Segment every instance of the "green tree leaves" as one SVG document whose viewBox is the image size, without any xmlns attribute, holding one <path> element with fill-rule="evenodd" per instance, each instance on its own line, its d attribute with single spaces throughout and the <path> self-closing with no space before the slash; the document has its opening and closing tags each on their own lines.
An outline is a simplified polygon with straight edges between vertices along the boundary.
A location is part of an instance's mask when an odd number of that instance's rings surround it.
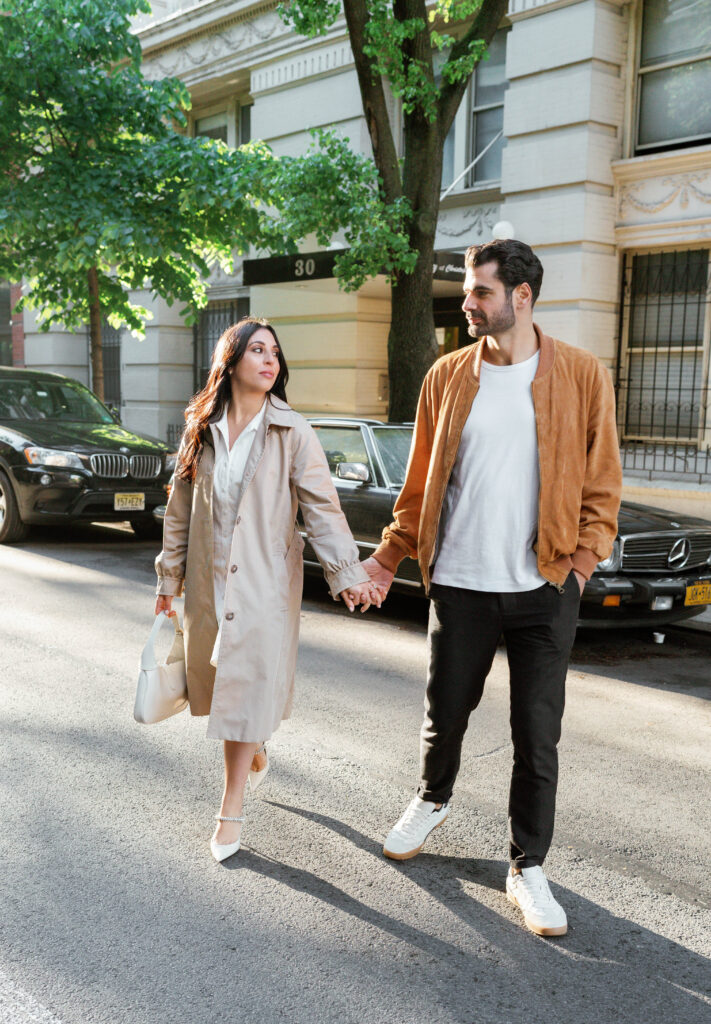
<svg viewBox="0 0 711 1024">
<path fill-rule="evenodd" d="M 185 86 L 176 79 L 151 81 L 140 72 L 140 46 L 130 31 L 131 17 L 150 8 L 145 0 L 6 0 L 0 33 L 5 59 L 0 67 L 0 147 L 10 171 L 0 177 L 0 276 L 27 281 L 25 304 L 38 309 L 41 327 L 59 323 L 76 330 L 90 321 L 89 271 L 95 275 L 102 312 L 113 326 L 125 325 L 139 337 L 144 334 L 147 311 L 129 293 L 149 286 L 169 302 L 181 301 L 189 323 L 206 300 L 206 280 L 213 263 L 230 269 L 234 253 L 295 251 L 298 240 L 314 233 L 323 246 L 340 230 L 353 252 L 339 261 L 345 285 L 352 288 L 383 267 L 391 274 L 410 265 L 411 258 L 402 226 L 406 204 L 389 208 L 382 203 L 379 179 L 371 160 L 355 155 L 336 134 L 321 134 L 306 158 L 276 158 L 265 144 L 256 141 L 233 151 L 220 141 L 183 135 L 190 98 Z"/>
</svg>

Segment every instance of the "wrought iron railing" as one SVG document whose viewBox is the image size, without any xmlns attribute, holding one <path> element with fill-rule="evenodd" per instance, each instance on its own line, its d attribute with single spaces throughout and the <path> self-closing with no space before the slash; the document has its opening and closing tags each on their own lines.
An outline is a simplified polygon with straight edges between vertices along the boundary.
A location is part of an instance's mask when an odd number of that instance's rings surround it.
<svg viewBox="0 0 711 1024">
<path fill-rule="evenodd" d="M 711 485 L 711 450 L 692 443 L 657 443 L 653 441 L 624 441 L 620 446 L 622 465 L 625 476 L 651 480 L 676 480 L 682 482 Z"/>
</svg>

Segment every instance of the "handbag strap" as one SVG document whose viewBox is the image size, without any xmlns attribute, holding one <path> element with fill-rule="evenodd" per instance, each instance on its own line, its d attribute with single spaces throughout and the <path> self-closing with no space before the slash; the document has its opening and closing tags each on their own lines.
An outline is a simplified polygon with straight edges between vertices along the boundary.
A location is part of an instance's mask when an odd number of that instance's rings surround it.
<svg viewBox="0 0 711 1024">
<path fill-rule="evenodd" d="M 177 613 L 175 612 L 169 616 L 162 612 L 156 616 L 147 641 L 141 654 L 140 665 L 141 670 L 149 670 L 157 668 L 157 661 L 155 653 L 155 642 L 160 631 L 163 626 L 167 621 L 172 622 L 176 634 L 182 635 L 182 631 Z"/>
</svg>

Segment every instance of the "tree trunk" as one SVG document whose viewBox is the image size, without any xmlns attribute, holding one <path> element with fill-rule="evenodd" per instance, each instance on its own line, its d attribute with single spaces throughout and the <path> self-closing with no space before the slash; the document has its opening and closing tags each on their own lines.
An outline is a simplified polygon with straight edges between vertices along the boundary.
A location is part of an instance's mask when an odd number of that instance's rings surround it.
<svg viewBox="0 0 711 1024">
<path fill-rule="evenodd" d="M 388 342 L 389 379 L 390 385 L 389 420 L 394 421 L 413 421 L 424 376 L 437 355 L 433 310 L 433 267 L 439 203 L 443 146 L 437 125 L 426 120 L 420 111 L 404 116 L 404 135 L 403 190 L 413 208 L 409 228 L 410 247 L 417 253 L 417 263 L 412 274 L 400 274 L 391 292 L 391 324 Z"/>
<path fill-rule="evenodd" d="M 92 267 L 88 272 L 89 305 L 90 317 L 90 348 L 92 371 L 92 390 L 103 402 L 104 398 L 104 379 L 102 337 L 101 308 L 99 294 L 98 274 L 96 267 Z"/>
<path fill-rule="evenodd" d="M 389 383 L 390 387 L 389 420 L 395 422 L 410 422 L 414 420 L 419 394 L 424 376 L 436 357 L 437 351 L 432 303 L 432 276 L 434 241 L 433 237 L 428 244 L 420 242 L 418 262 L 412 274 L 402 274 L 392 289 L 391 325 L 388 340 Z"/>
</svg>

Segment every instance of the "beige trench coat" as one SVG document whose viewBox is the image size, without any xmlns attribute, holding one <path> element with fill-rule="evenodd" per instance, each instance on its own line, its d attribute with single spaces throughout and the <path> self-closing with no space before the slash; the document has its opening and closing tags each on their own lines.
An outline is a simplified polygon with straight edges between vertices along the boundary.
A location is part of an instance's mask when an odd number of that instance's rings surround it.
<svg viewBox="0 0 711 1024">
<path fill-rule="evenodd" d="M 214 603 L 212 494 L 214 450 L 209 430 L 193 483 L 175 478 L 165 516 L 163 550 L 156 560 L 159 595 L 185 595 L 184 618 L 188 695 L 192 715 L 209 715 L 207 735 L 212 738 L 255 742 L 267 739 L 291 710 L 297 650 L 303 578 L 303 542 L 296 528 L 297 505 L 301 508 L 307 535 L 323 568 L 332 595 L 369 579 L 359 563 L 359 553 L 340 506 L 321 445 L 308 422 L 278 398 L 269 396 L 263 422 L 258 430 L 245 469 L 232 540 L 226 587 L 223 625 L 217 670 L 209 663 L 218 628 Z"/>
</svg>

